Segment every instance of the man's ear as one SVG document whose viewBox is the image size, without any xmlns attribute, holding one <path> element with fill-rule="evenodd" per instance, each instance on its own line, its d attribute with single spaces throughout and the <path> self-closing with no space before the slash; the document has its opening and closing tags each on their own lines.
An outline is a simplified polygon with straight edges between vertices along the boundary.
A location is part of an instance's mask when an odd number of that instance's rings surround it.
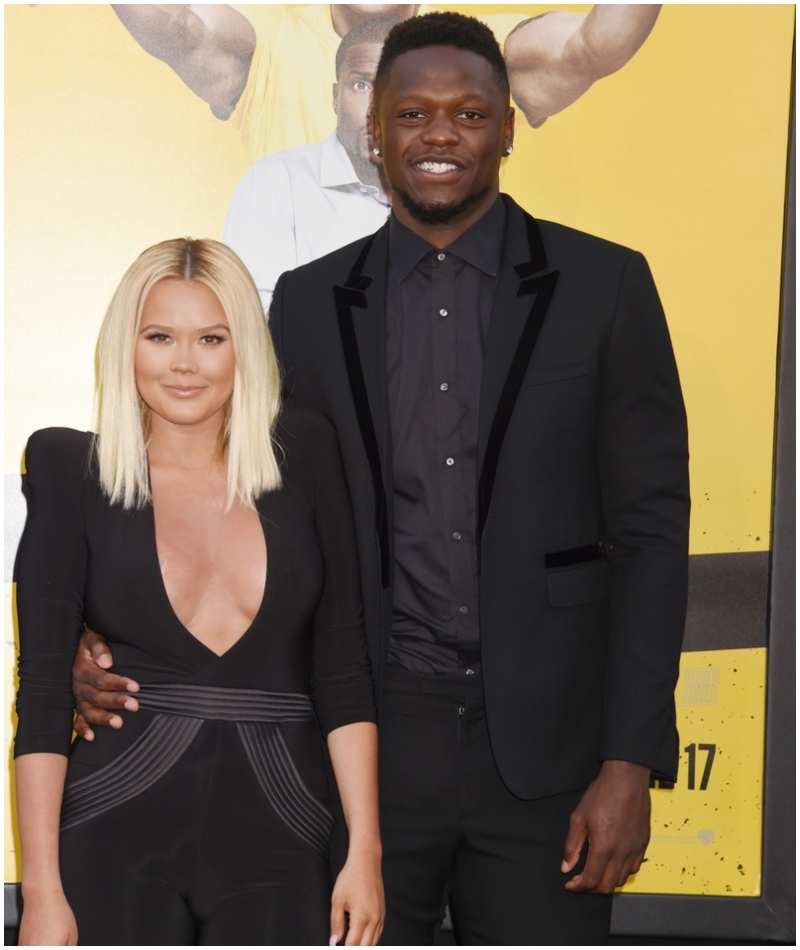
<svg viewBox="0 0 800 950">
<path fill-rule="evenodd" d="M 504 149 L 513 145 L 515 128 L 515 109 L 509 105 L 504 123 L 503 138 L 503 147 Z"/>
<path fill-rule="evenodd" d="M 381 133 L 379 120 L 373 98 L 367 114 L 367 125 L 370 143 L 370 148 L 381 148 Z"/>
<path fill-rule="evenodd" d="M 338 83 L 334 82 L 332 85 L 332 104 L 334 113 L 338 116 Z"/>
</svg>

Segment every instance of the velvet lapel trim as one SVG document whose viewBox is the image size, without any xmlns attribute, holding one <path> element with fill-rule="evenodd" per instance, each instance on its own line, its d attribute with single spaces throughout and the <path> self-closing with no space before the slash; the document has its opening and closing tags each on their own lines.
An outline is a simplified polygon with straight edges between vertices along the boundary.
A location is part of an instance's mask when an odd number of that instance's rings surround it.
<svg viewBox="0 0 800 950">
<path fill-rule="evenodd" d="M 478 573 L 481 568 L 481 539 L 490 510 L 497 469 L 504 440 L 522 384 L 553 296 L 558 276 L 558 270 L 549 269 L 541 233 L 535 219 L 504 198 L 507 205 L 507 215 L 523 213 L 531 259 L 513 266 L 520 280 L 516 293 L 516 298 L 535 295 L 511 360 L 496 408 L 487 440 L 478 485 L 477 525 Z M 496 318 L 503 320 L 502 312 Z M 497 303 L 502 308 L 503 300 Z"/>
<path fill-rule="evenodd" d="M 347 372 L 359 428 L 369 463 L 373 487 L 376 530 L 379 544 L 381 585 L 385 589 L 389 586 L 390 572 L 390 552 L 387 501 L 378 442 L 368 396 L 368 392 L 358 346 L 352 311 L 353 307 L 366 308 L 368 304 L 364 291 L 371 285 L 372 278 L 361 274 L 375 238 L 374 234 L 366 241 L 343 286 L 334 286 L 334 297 Z"/>
</svg>

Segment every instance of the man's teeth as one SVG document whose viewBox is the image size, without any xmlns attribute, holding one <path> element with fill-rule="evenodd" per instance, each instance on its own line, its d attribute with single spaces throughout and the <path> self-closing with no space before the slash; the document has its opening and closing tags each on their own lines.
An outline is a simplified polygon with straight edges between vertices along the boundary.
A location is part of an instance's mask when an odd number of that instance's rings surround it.
<svg viewBox="0 0 800 950">
<path fill-rule="evenodd" d="M 451 163 L 425 161 L 417 164 L 418 169 L 436 174 L 442 174 L 454 170 L 459 166 Z"/>
</svg>

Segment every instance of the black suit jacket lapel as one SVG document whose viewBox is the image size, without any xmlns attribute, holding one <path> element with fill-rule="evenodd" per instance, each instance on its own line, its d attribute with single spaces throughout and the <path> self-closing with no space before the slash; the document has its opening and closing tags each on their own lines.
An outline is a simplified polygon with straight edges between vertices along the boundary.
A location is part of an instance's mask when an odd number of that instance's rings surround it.
<svg viewBox="0 0 800 950">
<path fill-rule="evenodd" d="M 388 499 L 391 495 L 391 446 L 386 375 L 385 332 L 385 303 L 388 262 L 388 224 L 365 242 L 343 285 L 335 285 L 333 290 L 347 373 L 360 432 L 369 463 L 375 503 L 375 522 L 380 554 L 381 586 L 389 587 L 391 555 Z"/>
<path fill-rule="evenodd" d="M 479 564 L 481 537 L 488 517 L 501 449 L 516 401 L 554 292 L 559 271 L 549 268 L 541 235 L 535 220 L 504 194 L 506 209 L 506 226 L 503 257 L 488 332 L 479 410 L 479 467 L 477 533 Z"/>
</svg>

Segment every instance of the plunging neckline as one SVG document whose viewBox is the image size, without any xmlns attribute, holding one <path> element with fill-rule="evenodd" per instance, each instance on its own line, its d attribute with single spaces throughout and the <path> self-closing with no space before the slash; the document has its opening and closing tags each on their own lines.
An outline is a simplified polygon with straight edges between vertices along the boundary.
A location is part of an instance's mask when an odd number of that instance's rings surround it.
<svg viewBox="0 0 800 950">
<path fill-rule="evenodd" d="M 270 547 L 267 526 L 267 520 L 261 513 L 259 500 L 257 500 L 255 509 L 261 528 L 264 539 L 267 565 L 262 594 L 258 609 L 249 625 L 237 639 L 223 653 L 218 653 L 200 639 L 181 621 L 172 605 L 161 568 L 157 543 L 154 505 L 151 499 L 148 507 L 150 526 L 151 552 L 153 556 L 159 589 L 162 595 L 169 613 L 180 630 L 193 641 L 216 659 L 220 659 L 226 656 L 233 650 L 245 639 L 256 624 L 265 608 L 271 571 L 269 562 L 270 554 Z"/>
</svg>

